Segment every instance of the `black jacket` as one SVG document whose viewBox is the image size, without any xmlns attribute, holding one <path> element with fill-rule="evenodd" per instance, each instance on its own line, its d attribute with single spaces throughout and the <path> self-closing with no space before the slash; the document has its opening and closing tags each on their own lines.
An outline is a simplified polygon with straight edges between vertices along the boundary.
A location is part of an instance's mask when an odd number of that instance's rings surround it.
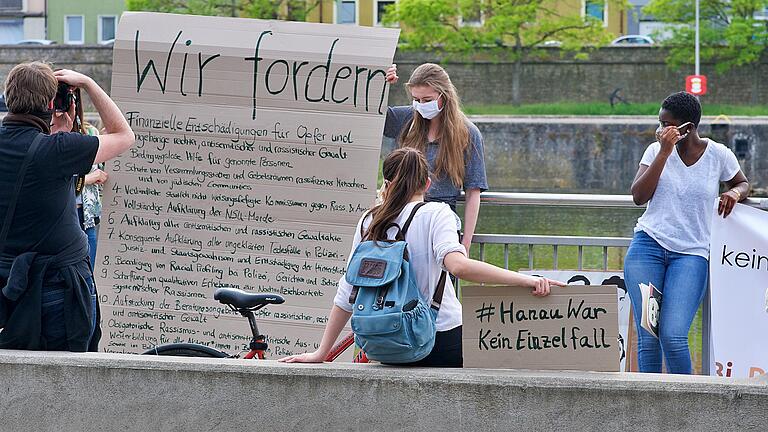
<svg viewBox="0 0 768 432">
<path fill-rule="evenodd" d="M 95 334 L 89 340 L 91 325 L 91 295 L 86 279 L 91 273 L 87 249 L 76 243 L 73 247 L 67 249 L 56 255 L 45 255 L 34 252 L 23 253 L 8 263 L 8 258 L 0 260 L 0 282 L 4 286 L 0 292 L 0 327 L 4 327 L 0 334 L 0 348 L 9 349 L 44 350 L 49 349 L 47 342 L 41 333 L 42 290 L 45 285 L 48 289 L 53 284 L 65 289 L 64 302 L 65 317 L 63 324 L 66 328 L 68 349 L 73 352 L 96 351 L 100 337 L 100 332 L 97 325 Z"/>
</svg>

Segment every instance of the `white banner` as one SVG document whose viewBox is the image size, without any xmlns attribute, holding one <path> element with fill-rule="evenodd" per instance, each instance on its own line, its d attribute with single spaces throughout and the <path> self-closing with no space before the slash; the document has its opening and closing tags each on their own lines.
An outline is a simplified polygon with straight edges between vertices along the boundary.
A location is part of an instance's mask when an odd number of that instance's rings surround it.
<svg viewBox="0 0 768 432">
<path fill-rule="evenodd" d="M 711 370 L 713 375 L 740 378 L 754 377 L 768 372 L 768 275 L 768 212 L 738 204 L 727 218 L 713 214 L 710 259 L 712 365 Z"/>
<path fill-rule="evenodd" d="M 526 270 L 519 272 L 524 274 L 550 278 L 551 279 L 566 282 L 570 285 L 616 285 L 617 289 L 618 317 L 618 323 L 619 329 L 618 342 L 620 362 L 620 371 L 628 371 L 626 367 L 627 350 L 630 348 L 627 345 L 629 331 L 631 302 L 626 289 L 623 277 L 623 272 L 609 271 L 579 270 Z"/>
</svg>

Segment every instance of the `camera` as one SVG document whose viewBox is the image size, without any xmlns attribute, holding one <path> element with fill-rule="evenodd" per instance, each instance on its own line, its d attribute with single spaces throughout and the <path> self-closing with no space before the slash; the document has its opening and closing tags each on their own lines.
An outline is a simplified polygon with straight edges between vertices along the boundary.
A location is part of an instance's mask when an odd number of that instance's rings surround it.
<svg viewBox="0 0 768 432">
<path fill-rule="evenodd" d="M 56 94 L 54 98 L 54 110 L 58 112 L 64 112 L 68 111 L 71 106 L 74 102 L 74 98 L 73 94 L 71 90 L 71 86 L 63 82 L 59 82 Z"/>
</svg>

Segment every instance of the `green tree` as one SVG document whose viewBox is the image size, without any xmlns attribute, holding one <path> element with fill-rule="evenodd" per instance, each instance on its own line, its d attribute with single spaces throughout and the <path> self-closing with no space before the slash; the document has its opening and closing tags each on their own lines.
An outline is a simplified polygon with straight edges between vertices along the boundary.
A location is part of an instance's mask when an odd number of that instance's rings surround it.
<svg viewBox="0 0 768 432">
<path fill-rule="evenodd" d="M 756 14 L 763 12 L 768 5 L 768 0 L 700 0 L 700 55 L 702 60 L 714 61 L 716 72 L 724 72 L 734 67 L 756 64 L 765 50 L 768 42 L 768 29 L 766 21 L 755 18 Z M 644 12 L 652 15 L 659 21 L 670 24 L 661 32 L 667 32 L 668 38 L 661 42 L 670 48 L 667 63 L 674 68 L 694 64 L 695 52 L 695 0 L 653 0 L 644 8 Z"/>
<path fill-rule="evenodd" d="M 478 49 L 486 50 L 495 47 L 514 62 L 514 71 L 512 83 L 512 103 L 518 106 L 520 98 L 520 78 L 523 60 L 527 57 L 533 57 L 542 54 L 541 47 L 547 44 L 559 45 L 563 52 L 571 52 L 583 57 L 588 49 L 607 43 L 612 37 L 605 27 L 603 21 L 576 10 L 567 13 L 557 9 L 557 0 L 400 0 L 389 8 L 385 17 L 385 23 L 399 23 L 402 29 L 400 46 L 405 49 L 439 49 L 450 55 L 468 56 L 476 53 Z M 625 10 L 626 0 L 606 0 L 612 10 Z"/>
<path fill-rule="evenodd" d="M 295 21 L 305 21 L 309 12 L 320 5 L 321 0 L 126 0 L 127 9 L 133 11 L 148 11 L 172 13 L 217 16 L 225 16 L 270 19 L 277 19 Z"/>
</svg>

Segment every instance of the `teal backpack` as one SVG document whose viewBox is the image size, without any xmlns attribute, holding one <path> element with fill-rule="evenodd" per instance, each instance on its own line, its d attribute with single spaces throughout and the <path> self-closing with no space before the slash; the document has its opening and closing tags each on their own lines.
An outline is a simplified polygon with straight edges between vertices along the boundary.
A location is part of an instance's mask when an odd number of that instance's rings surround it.
<svg viewBox="0 0 768 432">
<path fill-rule="evenodd" d="M 355 250 L 348 265 L 346 280 L 353 287 L 349 300 L 353 307 L 351 322 L 356 344 L 363 350 L 369 359 L 392 364 L 416 362 L 426 357 L 432 350 L 435 342 L 436 328 L 435 323 L 444 292 L 446 272 L 442 271 L 436 291 L 430 305 L 421 297 L 409 259 L 405 235 L 416 213 L 426 203 L 419 203 L 414 208 L 402 228 L 393 222 L 392 226 L 398 230 L 394 240 L 380 241 L 362 241 Z"/>
</svg>

